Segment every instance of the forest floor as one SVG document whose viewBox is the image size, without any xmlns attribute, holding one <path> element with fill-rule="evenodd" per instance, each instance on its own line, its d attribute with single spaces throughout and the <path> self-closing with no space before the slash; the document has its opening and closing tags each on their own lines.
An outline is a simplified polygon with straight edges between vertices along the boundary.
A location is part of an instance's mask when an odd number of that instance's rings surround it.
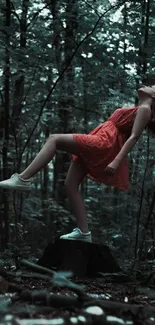
<svg viewBox="0 0 155 325">
<path fill-rule="evenodd" d="M 59 286 L 53 286 L 49 280 L 42 279 L 38 279 L 36 273 L 19 270 L 18 271 L 6 272 L 7 278 L 3 275 L 0 280 L 0 324 L 9 325 L 33 325 L 89 324 L 104 324 L 145 325 L 155 324 L 155 290 L 154 273 L 150 276 L 147 275 L 145 281 L 137 280 L 133 280 L 132 278 L 122 274 L 103 274 L 96 278 L 86 278 L 80 279 L 72 277 L 72 283 L 85 286 L 83 291 L 85 295 L 82 300 L 72 289 Z M 85 311 L 88 306 L 94 306 L 94 309 Z M 53 298 L 49 299 L 49 291 Z M 38 294 L 33 296 L 34 291 Z"/>
</svg>

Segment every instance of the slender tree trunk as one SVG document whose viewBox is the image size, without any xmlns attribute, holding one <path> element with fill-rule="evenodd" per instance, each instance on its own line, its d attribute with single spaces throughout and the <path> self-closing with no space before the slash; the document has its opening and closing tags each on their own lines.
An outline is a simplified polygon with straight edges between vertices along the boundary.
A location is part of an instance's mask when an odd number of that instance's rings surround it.
<svg viewBox="0 0 155 325">
<path fill-rule="evenodd" d="M 48 165 L 46 165 L 43 170 L 43 181 L 41 190 L 42 192 L 42 205 L 43 213 L 46 218 L 48 218 L 48 209 L 46 208 L 47 204 L 46 206 L 46 200 L 48 200 L 48 196 L 49 180 L 49 169 Z M 46 127 L 45 134 L 45 135 L 46 140 L 49 136 L 49 127 Z"/>
<path fill-rule="evenodd" d="M 63 40 L 60 32 L 59 13 L 58 9 L 59 5 L 56 1 L 53 1 L 51 5 L 49 4 L 53 17 L 54 39 L 57 67 L 59 74 L 62 68 L 67 65 L 75 46 L 74 41 L 73 41 L 76 36 L 77 30 L 77 1 L 73 0 L 66 0 L 66 16 L 65 23 L 66 23 L 64 39 Z M 74 68 L 73 63 L 71 63 L 61 81 L 61 90 L 59 98 L 59 112 L 58 112 L 60 124 L 59 125 L 59 133 L 73 133 L 73 118 L 74 96 Z M 64 191 L 64 182 L 66 175 L 70 162 L 70 158 L 68 154 L 63 152 L 57 152 L 54 167 L 54 180 L 53 184 L 54 194 L 55 199 L 61 204 L 65 204 L 66 195 Z M 63 50 L 63 56 L 60 54 Z"/>
<path fill-rule="evenodd" d="M 137 65 L 137 75 L 140 75 L 142 78 L 142 83 L 147 83 L 146 74 L 147 76 L 147 51 L 146 53 L 148 43 L 149 23 L 150 2 L 150 0 L 146 3 L 146 0 L 143 0 L 141 4 L 142 11 L 141 22 L 141 41 L 139 45 L 139 52 L 138 50 L 139 57 Z M 135 169 L 133 177 L 133 179 L 137 180 L 137 170 L 138 168 L 141 155 L 141 149 L 139 149 L 137 155 L 135 162 Z M 137 89 L 138 89 L 140 80 L 137 77 L 136 81 L 137 85 Z M 138 104 L 137 100 L 139 99 L 136 99 L 135 103 L 136 105 Z"/>
<path fill-rule="evenodd" d="M 123 62 L 124 72 L 126 69 L 126 51 L 127 47 L 126 40 L 126 35 L 127 21 L 127 13 L 126 2 L 124 5 L 124 30 L 123 28 L 124 32 L 124 42 L 123 57 Z"/>
<path fill-rule="evenodd" d="M 8 177 L 8 158 L 9 136 L 9 122 L 10 100 L 10 50 L 9 52 L 10 44 L 10 36 L 9 31 L 11 23 L 11 5 L 10 0 L 6 0 L 6 11 L 5 24 L 6 28 L 5 35 L 6 35 L 5 42 L 6 45 L 5 50 L 5 56 L 4 77 L 4 105 L 5 109 L 4 118 L 5 123 L 4 124 L 4 129 L 3 146 L 2 150 L 3 172 L 3 179 L 9 178 Z M 4 208 L 2 216 L 0 223 L 1 223 L 1 247 L 2 249 L 6 248 L 9 241 L 9 204 L 8 193 L 5 191 L 3 191 L 2 198 L 3 206 Z"/>
<path fill-rule="evenodd" d="M 145 82 L 147 83 L 148 81 L 146 71 L 147 73 L 147 52 L 149 36 L 149 27 L 150 11 L 150 0 L 147 0 L 147 2 L 145 2 L 145 18 L 144 33 L 143 50 L 142 63 L 143 63 L 142 67 L 143 65 L 142 74 L 144 84 Z"/>
<path fill-rule="evenodd" d="M 82 68 L 83 72 L 83 102 L 84 120 L 84 133 L 88 133 L 88 100 L 87 96 L 88 92 L 88 81 L 87 70 L 87 66 L 85 60 L 83 60 Z M 88 181 L 86 177 L 81 184 L 81 189 L 83 197 L 87 198 L 87 185 Z"/>
<path fill-rule="evenodd" d="M 127 12 L 126 3 L 124 4 L 123 15 L 123 68 L 124 69 L 120 70 L 121 74 L 120 79 L 120 90 L 123 94 L 125 88 L 126 80 L 126 72 L 125 74 L 126 68 L 126 56 L 127 52 L 126 54 L 127 47 L 126 38 L 127 22 Z"/>
<path fill-rule="evenodd" d="M 16 155 L 17 153 L 16 159 L 14 159 L 14 170 L 18 172 L 20 171 L 20 168 L 21 162 L 19 158 L 21 155 L 20 156 L 20 151 L 23 145 L 23 138 L 21 132 L 19 137 L 18 135 L 19 130 L 21 127 L 21 121 L 22 103 L 24 95 L 25 72 L 24 71 L 23 66 L 24 68 L 23 60 L 19 60 L 18 65 L 18 69 L 14 86 L 13 99 L 12 109 L 11 120 L 12 121 L 10 131 L 16 137 L 15 141 L 16 141 L 17 150 Z M 29 0 L 22 0 L 22 11 L 20 21 L 20 54 L 22 58 L 24 58 L 26 49 L 27 37 L 27 17 L 29 4 Z M 18 245 L 20 244 L 19 240 L 18 231 L 18 222 L 20 222 L 22 217 L 21 216 L 21 209 L 18 209 L 16 213 L 15 223 L 16 229 L 16 244 Z M 17 197 L 14 197 L 14 205 L 18 207 L 22 207 L 23 203 L 23 195 L 21 195 Z"/>
<path fill-rule="evenodd" d="M 142 83 L 146 84 L 147 82 L 147 51 L 149 36 L 149 28 L 150 8 L 150 0 L 146 1 L 147 0 L 143 0 L 142 3 L 142 7 L 141 32 L 142 37 L 141 38 L 141 42 L 139 50 L 139 63 L 137 69 L 138 74 L 142 76 Z M 140 221 L 144 194 L 144 184 L 142 184 L 142 188 L 140 200 L 140 207 L 139 212 L 137 216 L 136 235 L 135 252 L 135 256 L 136 258 L 136 254 L 139 242 L 141 246 L 141 241 L 143 240 L 141 237 L 141 233 L 139 234 Z M 135 161 L 137 162 L 135 163 L 139 165 L 139 161 Z M 137 84 L 138 86 L 139 82 L 137 79 Z"/>
<path fill-rule="evenodd" d="M 23 143 L 23 140 L 20 134 L 20 137 L 18 137 L 18 133 L 20 126 L 20 117 L 22 109 L 22 102 L 24 94 L 25 73 L 23 67 L 23 60 L 19 61 L 17 75 L 14 87 L 13 101 L 12 110 L 12 119 L 13 123 L 12 127 L 14 128 L 14 133 L 16 134 L 18 143 L 17 142 L 18 148 L 18 153 Z M 20 54 L 24 59 L 26 49 L 27 37 L 27 17 L 29 4 L 29 0 L 23 0 L 22 3 L 22 12 L 20 22 Z M 20 167 L 21 161 L 19 161 L 19 157 L 16 157 L 17 161 L 16 162 L 15 170 L 19 171 Z"/>
<path fill-rule="evenodd" d="M 155 190 L 152 194 L 151 202 L 148 213 L 147 217 L 143 226 L 143 230 L 141 235 L 141 239 L 139 251 L 139 257 L 142 258 L 142 256 L 143 248 L 146 236 L 147 231 L 150 223 L 151 223 L 151 219 L 155 203 Z"/>
<path fill-rule="evenodd" d="M 138 54 L 137 69 L 137 75 L 140 76 L 142 75 L 142 70 L 143 54 L 143 50 L 142 41 L 144 33 L 145 14 L 145 1 L 147 0 L 142 0 L 141 5 L 141 36 L 139 46 Z M 136 80 L 136 84 L 138 90 L 139 87 L 139 81 L 140 81 L 137 77 Z M 136 98 L 135 101 L 135 105 L 139 104 L 138 103 L 138 98 Z"/>
</svg>

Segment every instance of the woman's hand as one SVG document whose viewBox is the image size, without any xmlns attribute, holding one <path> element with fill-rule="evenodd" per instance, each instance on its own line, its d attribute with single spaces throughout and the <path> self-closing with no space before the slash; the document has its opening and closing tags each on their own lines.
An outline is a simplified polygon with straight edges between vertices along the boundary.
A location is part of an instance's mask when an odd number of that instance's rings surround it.
<svg viewBox="0 0 155 325">
<path fill-rule="evenodd" d="M 119 166 L 119 161 L 118 160 L 114 160 L 109 164 L 108 165 L 105 169 L 104 171 L 108 174 L 110 175 L 114 175 L 116 171 Z"/>
</svg>

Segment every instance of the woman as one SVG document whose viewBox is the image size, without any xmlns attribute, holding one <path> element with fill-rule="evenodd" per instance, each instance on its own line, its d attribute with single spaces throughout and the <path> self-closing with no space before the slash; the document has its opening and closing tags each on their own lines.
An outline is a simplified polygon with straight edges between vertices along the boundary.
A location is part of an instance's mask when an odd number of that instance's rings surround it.
<svg viewBox="0 0 155 325">
<path fill-rule="evenodd" d="M 139 106 L 130 108 L 122 108 L 115 111 L 108 120 L 100 125 L 88 134 L 57 134 L 51 135 L 39 153 L 28 167 L 22 173 L 12 175 L 10 179 L 0 182 L 0 187 L 5 189 L 22 190 L 31 190 L 31 178 L 47 164 L 51 161 L 55 154 L 56 150 L 63 150 L 72 154 L 72 160 L 65 182 L 66 193 L 72 205 L 77 222 L 77 227 L 71 233 L 60 237 L 62 239 L 79 240 L 91 242 L 91 233 L 88 228 L 85 206 L 78 189 L 80 184 L 86 175 L 97 181 L 114 186 L 123 190 L 128 190 L 128 175 L 127 154 L 131 151 L 145 127 L 151 128 L 155 114 L 155 86 L 150 87 L 143 87 L 138 90 Z"/>
</svg>

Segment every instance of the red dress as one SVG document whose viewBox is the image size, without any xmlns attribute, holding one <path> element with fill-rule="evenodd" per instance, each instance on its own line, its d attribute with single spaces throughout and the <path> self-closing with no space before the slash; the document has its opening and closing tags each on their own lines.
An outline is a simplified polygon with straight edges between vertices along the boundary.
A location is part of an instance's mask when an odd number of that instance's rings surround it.
<svg viewBox="0 0 155 325">
<path fill-rule="evenodd" d="M 121 149 L 131 132 L 136 112 L 139 107 L 134 107 L 132 108 L 124 108 L 116 109 L 107 121 L 103 123 L 97 127 L 88 134 L 73 134 L 73 138 L 78 144 L 80 149 L 80 153 L 79 157 L 73 155 L 72 158 L 74 160 L 78 159 L 82 159 L 84 163 L 88 170 L 88 176 L 95 181 L 110 185 L 122 190 L 128 190 L 129 186 L 128 166 L 127 157 L 125 157 L 116 172 L 113 176 L 109 176 L 104 170 L 108 164 L 112 162 Z"/>
</svg>

